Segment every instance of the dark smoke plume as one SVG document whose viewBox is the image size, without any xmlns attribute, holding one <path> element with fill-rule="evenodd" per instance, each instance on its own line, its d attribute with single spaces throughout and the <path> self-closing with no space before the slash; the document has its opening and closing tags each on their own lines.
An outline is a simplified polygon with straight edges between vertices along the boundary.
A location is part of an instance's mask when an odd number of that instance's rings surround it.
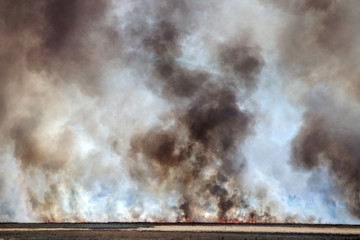
<svg viewBox="0 0 360 240">
<path fill-rule="evenodd" d="M 359 68 L 353 64 L 358 61 L 360 56 L 357 51 L 360 36 L 356 30 L 356 24 L 360 19 L 357 13 L 360 9 L 357 1 L 320 1 L 273 2 L 283 10 L 293 14 L 293 20 L 280 39 L 283 46 L 280 67 L 290 76 L 301 79 L 309 89 L 301 96 L 301 100 L 305 106 L 304 122 L 292 144 L 292 158 L 291 163 L 297 168 L 312 171 L 326 166 L 329 170 L 332 178 L 336 183 L 337 187 L 328 193 L 327 199 L 340 192 L 342 198 L 346 199 L 348 210 L 359 219 L 359 166 L 360 160 L 358 128 L 355 123 L 360 114 L 357 108 L 359 88 Z"/>
<path fill-rule="evenodd" d="M 145 48 L 154 53 L 154 77 L 161 85 L 161 95 L 169 101 L 174 101 L 175 109 L 170 112 L 175 121 L 167 128 L 158 126 L 142 134 L 134 136 L 131 141 L 131 158 L 142 158 L 141 164 L 146 164 L 150 167 L 146 171 L 150 170 L 156 172 L 152 176 L 157 179 L 158 184 L 166 182 L 169 188 L 176 189 L 180 194 L 180 200 L 178 208 L 182 213 L 178 218 L 184 220 L 204 220 L 200 212 L 207 208 L 206 205 L 217 204 L 218 219 L 223 220 L 238 216 L 228 216 L 227 212 L 245 200 L 233 191 L 241 191 L 240 186 L 233 186 L 228 190 L 223 186 L 228 183 L 232 174 L 236 175 L 240 174 L 246 162 L 240 163 L 240 167 L 236 166 L 239 147 L 251 130 L 253 120 L 253 116 L 239 108 L 236 90 L 240 86 L 245 93 L 256 87 L 256 75 L 261 67 L 263 62 L 257 48 L 253 48 L 242 43 L 229 49 L 226 44 L 219 47 L 218 65 L 227 72 L 213 83 L 210 79 L 214 78 L 211 73 L 191 70 L 187 69 L 175 60 L 180 55 L 179 40 L 187 34 L 176 28 L 174 24 L 161 20 L 143 41 Z M 214 168 L 214 163 L 219 165 L 210 176 L 204 175 L 204 171 Z M 137 180 L 145 174 L 136 171 L 132 176 Z M 185 103 L 178 107 L 179 99 L 186 99 Z M 188 193 L 187 189 L 194 189 L 195 193 Z M 141 179 L 144 185 L 148 179 Z M 233 90 L 228 86 L 233 85 Z"/>
<path fill-rule="evenodd" d="M 315 0 L 285 1 L 181 1 L 25 0 L 0 0 L 0 221 L 187 221 L 306 222 L 356 223 L 360 217 L 359 198 L 359 88 L 359 35 L 357 28 L 360 18 L 358 1 Z"/>
<path fill-rule="evenodd" d="M 61 104 L 61 95 L 64 85 L 76 84 L 86 95 L 95 96 L 103 94 L 104 88 L 101 79 L 103 60 L 109 61 L 114 57 L 119 44 L 116 30 L 103 19 L 111 2 L 103 1 L 34 1 L 20 1 L 0 1 L 1 34 L 0 71 L 1 78 L 0 105 L 1 141 L 3 145 L 12 140 L 15 157 L 24 171 L 33 180 L 24 180 L 24 187 L 29 196 L 29 202 L 34 212 L 39 215 L 41 220 L 55 220 L 63 215 L 61 205 L 62 198 L 54 174 L 62 172 L 66 169 L 73 150 L 74 136 L 71 129 L 64 127 L 55 139 L 49 139 L 54 145 L 50 148 L 41 135 L 42 128 L 50 115 L 44 113 L 54 109 L 53 115 L 60 114 L 64 110 Z M 44 194 L 43 199 L 39 199 L 39 191 L 30 187 L 32 181 L 42 184 L 36 181 L 43 181 L 45 185 L 49 184 L 49 190 Z M 111 51 L 103 47 L 106 43 L 114 46 Z M 98 36 L 92 39 L 88 36 L 95 30 Z M 37 170 L 43 173 L 43 179 L 38 179 Z M 37 82 L 36 78 L 42 79 Z"/>
</svg>

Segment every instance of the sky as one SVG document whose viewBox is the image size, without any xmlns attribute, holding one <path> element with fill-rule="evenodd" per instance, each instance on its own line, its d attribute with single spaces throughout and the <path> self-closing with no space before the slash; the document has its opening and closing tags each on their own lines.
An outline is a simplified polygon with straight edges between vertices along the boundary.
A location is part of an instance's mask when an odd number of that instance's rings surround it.
<svg viewBox="0 0 360 240">
<path fill-rule="evenodd" d="M 278 223 L 321 223 L 358 224 L 360 217 L 359 193 L 360 165 L 359 91 L 360 33 L 358 29 L 360 2 L 355 0 L 240 1 L 234 0 L 214 1 L 210 0 L 116 1 L 94 0 L 0 0 L 0 222 L 91 221 L 232 221 Z"/>
</svg>

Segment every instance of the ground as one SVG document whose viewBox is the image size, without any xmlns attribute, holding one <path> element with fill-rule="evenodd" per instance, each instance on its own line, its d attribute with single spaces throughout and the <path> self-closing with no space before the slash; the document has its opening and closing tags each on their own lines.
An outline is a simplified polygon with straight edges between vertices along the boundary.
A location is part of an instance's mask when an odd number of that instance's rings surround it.
<svg viewBox="0 0 360 240">
<path fill-rule="evenodd" d="M 0 240 L 31 239 L 43 240 L 44 239 L 75 239 L 79 240 L 102 239 L 164 239 L 162 240 L 178 239 L 227 240 L 262 240 L 271 240 L 290 239 L 294 240 L 317 239 L 335 240 L 340 239 L 360 239 L 360 226 L 332 225 L 285 225 L 243 224 L 165 224 L 143 223 L 61 223 L 39 224 L 29 223 L 25 224 L 17 223 L 4 223 L 0 225 Z"/>
</svg>

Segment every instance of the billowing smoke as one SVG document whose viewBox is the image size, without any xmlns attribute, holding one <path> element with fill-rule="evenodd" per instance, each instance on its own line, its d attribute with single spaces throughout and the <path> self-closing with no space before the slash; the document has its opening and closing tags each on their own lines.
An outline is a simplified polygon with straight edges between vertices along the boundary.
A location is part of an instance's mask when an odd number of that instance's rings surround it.
<svg viewBox="0 0 360 240">
<path fill-rule="evenodd" d="M 356 223 L 360 217 L 359 198 L 360 134 L 357 123 L 360 115 L 358 92 L 359 87 L 357 61 L 360 57 L 358 46 L 360 36 L 356 29 L 360 4 L 356 1 L 100 1 L 51 0 L 47 1 L 0 0 L 0 195 L 0 221 L 207 221 Z"/>
<path fill-rule="evenodd" d="M 348 210 L 356 217 L 360 217 L 360 205 L 359 198 L 360 182 L 359 173 L 360 156 L 358 122 L 359 116 L 359 68 L 355 65 L 360 59 L 357 45 L 360 41 L 360 35 L 355 29 L 360 17 L 357 13 L 360 7 L 356 1 L 306 1 L 301 4 L 288 3 L 280 4 L 284 11 L 292 12 L 294 16 L 291 26 L 291 34 L 287 33 L 282 40 L 285 47 L 282 56 L 285 60 L 281 64 L 283 70 L 289 74 L 290 78 L 298 78 L 302 84 L 307 84 L 306 88 L 300 95 L 300 100 L 305 108 L 302 125 L 297 136 L 292 143 L 292 153 L 291 162 L 295 167 L 316 172 L 318 169 L 325 168 L 330 172 L 330 181 L 334 181 L 334 190 L 325 193 L 325 197 L 330 204 L 335 204 L 334 191 L 346 202 Z"/>
</svg>

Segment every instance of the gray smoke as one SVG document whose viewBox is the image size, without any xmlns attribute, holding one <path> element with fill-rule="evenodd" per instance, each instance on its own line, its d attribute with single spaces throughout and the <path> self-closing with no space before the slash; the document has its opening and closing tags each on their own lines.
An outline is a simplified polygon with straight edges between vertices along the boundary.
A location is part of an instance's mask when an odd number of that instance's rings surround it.
<svg viewBox="0 0 360 240">
<path fill-rule="evenodd" d="M 146 1 L 94 1 L 52 0 L 46 1 L 0 0 L 0 173 L 0 221 L 7 221 L 177 221 L 311 222 L 356 223 L 359 217 L 359 160 L 357 120 L 359 116 L 357 69 L 359 35 L 356 30 L 360 4 L 356 1 Z"/>
</svg>

